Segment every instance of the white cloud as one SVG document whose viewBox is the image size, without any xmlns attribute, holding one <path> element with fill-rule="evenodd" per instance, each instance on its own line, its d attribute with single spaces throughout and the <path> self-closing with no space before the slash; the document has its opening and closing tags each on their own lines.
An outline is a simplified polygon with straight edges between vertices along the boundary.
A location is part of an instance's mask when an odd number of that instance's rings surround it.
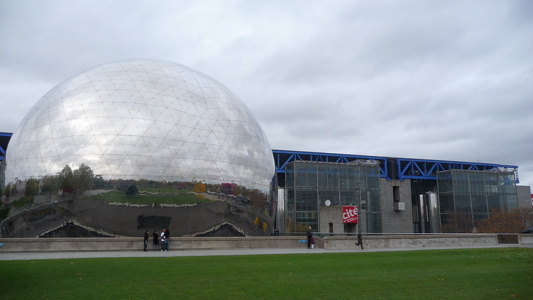
<svg viewBox="0 0 533 300">
<path fill-rule="evenodd" d="M 532 98 L 533 64 L 530 53 L 533 48 L 532 1 L 413 1 L 272 1 L 266 2 L 228 1 L 106 1 L 97 6 L 91 1 L 3 1 L 0 6 L 0 96 L 4 104 L 0 131 L 14 131 L 27 110 L 50 89 L 65 79 L 91 67 L 116 60 L 134 58 L 157 58 L 181 63 L 212 76 L 240 96 L 249 106 L 263 126 L 273 148 L 450 160 L 473 161 L 518 165 L 522 184 L 533 185 L 533 138 Z"/>
</svg>

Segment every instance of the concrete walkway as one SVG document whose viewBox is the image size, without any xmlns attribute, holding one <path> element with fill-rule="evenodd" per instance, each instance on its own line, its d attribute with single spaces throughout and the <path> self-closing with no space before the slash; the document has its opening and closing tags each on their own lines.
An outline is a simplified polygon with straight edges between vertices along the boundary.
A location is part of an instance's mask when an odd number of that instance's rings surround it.
<svg viewBox="0 0 533 300">
<path fill-rule="evenodd" d="M 498 248 L 521 247 L 533 248 L 533 245 L 523 246 L 525 245 L 512 245 L 507 244 L 503 245 L 495 245 L 482 247 L 478 246 L 474 247 L 435 247 L 413 248 L 405 248 L 361 249 L 359 248 L 351 250 L 334 250 L 298 248 L 276 248 L 219 250 L 215 249 L 211 250 L 172 250 L 164 252 L 150 250 L 146 252 L 140 251 L 100 251 L 78 252 L 7 252 L 0 253 L 0 261 L 15 260 L 61 259 L 96 258 L 144 257 L 170 257 L 193 256 L 219 256 L 242 255 L 265 255 L 288 254 L 332 253 L 342 253 L 400 251 L 433 250 L 438 249 L 461 249 Z"/>
</svg>

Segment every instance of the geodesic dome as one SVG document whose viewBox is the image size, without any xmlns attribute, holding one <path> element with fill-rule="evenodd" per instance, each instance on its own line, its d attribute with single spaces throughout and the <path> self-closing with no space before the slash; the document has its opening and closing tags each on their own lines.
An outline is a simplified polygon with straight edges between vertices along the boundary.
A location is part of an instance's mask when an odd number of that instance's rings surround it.
<svg viewBox="0 0 533 300">
<path fill-rule="evenodd" d="M 95 174 L 107 179 L 145 179 L 159 181 L 198 181 L 208 183 L 233 183 L 249 188 L 267 192 L 275 174 L 273 155 L 265 134 L 253 115 L 243 102 L 223 85 L 208 76 L 180 64 L 155 60 L 128 60 L 98 66 L 62 82 L 40 99 L 27 114 L 13 135 L 6 158 L 6 183 L 33 178 L 55 175 L 68 165 L 74 169 L 85 163 Z"/>
</svg>

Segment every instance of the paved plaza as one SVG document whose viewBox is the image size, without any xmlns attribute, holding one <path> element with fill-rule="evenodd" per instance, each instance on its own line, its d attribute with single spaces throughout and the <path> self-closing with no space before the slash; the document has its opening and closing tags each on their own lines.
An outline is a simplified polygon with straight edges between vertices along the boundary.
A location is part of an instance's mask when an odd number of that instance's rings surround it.
<svg viewBox="0 0 533 300">
<path fill-rule="evenodd" d="M 436 247 L 414 248 L 393 248 L 367 249 L 361 250 L 360 248 L 347 250 L 329 250 L 318 248 L 313 249 L 301 248 L 282 248 L 228 249 L 196 250 L 170 250 L 165 252 L 149 250 L 145 252 L 141 250 L 137 251 L 90 251 L 78 252 L 74 251 L 68 252 L 0 252 L 0 261 L 5 260 L 26 260 L 49 259 L 71 259 L 86 258 L 141 257 L 169 257 L 192 256 L 219 256 L 242 255 L 265 255 L 288 254 L 328 253 L 356 253 L 371 252 L 394 251 L 409 251 L 443 249 L 490 248 L 521 247 L 533 248 L 533 245 L 507 245 L 501 245 L 462 247 Z"/>
</svg>

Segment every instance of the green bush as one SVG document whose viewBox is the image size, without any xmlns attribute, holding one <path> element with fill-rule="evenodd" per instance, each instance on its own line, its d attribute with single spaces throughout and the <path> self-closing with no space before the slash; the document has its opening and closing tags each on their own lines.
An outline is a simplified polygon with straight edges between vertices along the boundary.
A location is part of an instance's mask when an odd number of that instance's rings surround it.
<svg viewBox="0 0 533 300">
<path fill-rule="evenodd" d="M 23 207 L 29 204 L 33 204 L 34 198 L 33 196 L 24 196 L 19 199 L 13 202 L 12 204 L 13 206 L 18 208 Z"/>
</svg>

